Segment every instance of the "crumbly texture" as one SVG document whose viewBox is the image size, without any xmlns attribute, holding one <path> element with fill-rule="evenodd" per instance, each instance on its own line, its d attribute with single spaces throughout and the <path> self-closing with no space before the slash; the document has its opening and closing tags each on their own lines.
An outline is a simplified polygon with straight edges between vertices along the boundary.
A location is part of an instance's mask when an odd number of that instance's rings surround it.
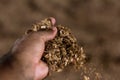
<svg viewBox="0 0 120 80">
<path fill-rule="evenodd" d="M 45 46 L 45 50 L 43 56 L 42 55 L 42 60 L 48 64 L 50 71 L 49 76 L 44 80 L 54 80 L 55 76 L 52 76 L 51 72 L 61 72 L 60 74 L 66 70 L 68 69 L 71 74 L 71 70 L 73 70 L 73 73 L 77 71 L 79 71 L 79 75 L 77 74 L 79 77 L 80 75 L 80 80 L 103 80 L 103 79 L 100 73 L 98 72 L 97 72 L 96 68 L 91 65 L 87 65 L 85 64 L 86 60 L 86 56 L 83 50 L 83 47 L 79 46 L 77 43 L 77 41 L 75 37 L 72 33 L 70 29 L 67 27 L 61 25 L 57 25 L 57 29 L 58 31 L 56 37 L 54 39 L 47 42 L 46 42 Z M 39 23 L 34 24 L 32 28 L 26 31 L 26 34 L 29 34 L 30 32 L 46 30 L 50 30 L 53 27 L 49 18 L 43 20 Z M 72 80 L 68 77 L 67 76 L 65 80 L 70 80 L 68 79 Z"/>
<path fill-rule="evenodd" d="M 49 65 L 50 69 L 50 70 L 59 72 L 63 70 L 66 66 L 70 65 L 77 69 L 78 69 L 84 64 L 85 56 L 84 51 L 83 53 L 83 48 L 78 45 L 77 42 L 76 38 L 73 36 L 70 30 L 69 28 L 68 30 L 68 28 L 61 25 L 59 25 L 57 26 L 58 32 L 56 36 L 53 40 L 47 42 L 46 45 L 44 54 L 42 58 L 42 60 L 46 62 Z"/>
<path fill-rule="evenodd" d="M 58 25 L 57 27 L 58 31 L 56 37 L 54 39 L 47 42 L 46 41 L 45 51 L 43 55 L 42 60 L 46 62 L 48 65 L 51 71 L 54 71 L 59 72 L 63 71 L 65 67 L 70 65 L 74 67 L 76 69 L 80 69 L 81 65 L 82 67 L 85 61 L 85 55 L 83 51 L 83 48 L 78 45 L 77 42 L 76 38 L 74 36 L 71 32 L 71 30 L 67 27 L 61 26 L 63 25 Z M 26 33 L 28 34 L 33 31 L 47 30 L 52 28 L 51 22 L 49 18 L 42 20 L 40 23 L 34 24 L 32 29 L 29 29 Z"/>
</svg>

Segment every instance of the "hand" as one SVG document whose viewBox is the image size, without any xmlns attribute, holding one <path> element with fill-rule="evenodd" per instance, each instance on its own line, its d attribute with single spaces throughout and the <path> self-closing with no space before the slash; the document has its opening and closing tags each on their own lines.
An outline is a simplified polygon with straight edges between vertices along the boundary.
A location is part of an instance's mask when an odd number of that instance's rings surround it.
<svg viewBox="0 0 120 80">
<path fill-rule="evenodd" d="M 46 31 L 34 32 L 24 36 L 20 39 L 16 41 L 13 47 L 11 52 L 13 55 L 15 59 L 14 64 L 13 63 L 14 70 L 12 70 L 13 75 L 24 77 L 24 78 L 21 79 L 28 80 L 40 80 L 46 77 L 44 76 L 47 76 L 48 72 L 48 66 L 41 60 L 40 60 L 44 51 L 45 46 L 45 42 L 54 38 L 57 32 L 57 28 L 55 27 L 53 27 L 52 30 L 48 31 Z M 50 18 L 52 22 L 53 26 L 55 24 L 55 20 L 54 18 Z M 16 80 L 16 79 L 7 79 L 10 80 Z M 10 69 L 9 73 L 11 71 Z M 20 80 L 18 78 L 17 80 Z M 6 80 L 5 78 L 4 80 Z"/>
</svg>

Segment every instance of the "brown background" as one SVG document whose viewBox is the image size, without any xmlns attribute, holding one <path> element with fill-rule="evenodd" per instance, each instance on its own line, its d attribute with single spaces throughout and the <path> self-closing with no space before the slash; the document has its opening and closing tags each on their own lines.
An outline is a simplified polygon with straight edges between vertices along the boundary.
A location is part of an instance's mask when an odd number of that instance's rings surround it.
<svg viewBox="0 0 120 80">
<path fill-rule="evenodd" d="M 95 64 L 98 68 L 103 68 L 103 73 L 105 80 L 120 80 L 120 29 L 120 0 L 0 0 L 0 55 L 2 55 L 8 51 L 16 39 L 20 37 L 24 34 L 25 30 L 29 28 L 31 24 L 35 22 L 50 16 L 55 17 L 57 20 L 57 24 L 63 24 L 70 27 L 77 38 L 80 45 L 84 46 L 85 51 L 88 57 L 89 57 L 89 61 Z M 79 80 L 79 79 L 80 78 L 76 79 Z"/>
</svg>

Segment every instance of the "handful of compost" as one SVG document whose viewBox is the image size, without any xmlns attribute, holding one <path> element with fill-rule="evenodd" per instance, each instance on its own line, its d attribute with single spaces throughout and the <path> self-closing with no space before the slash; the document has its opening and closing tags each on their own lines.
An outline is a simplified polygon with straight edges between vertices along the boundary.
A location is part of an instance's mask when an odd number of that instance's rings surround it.
<svg viewBox="0 0 120 80">
<path fill-rule="evenodd" d="M 42 60 L 47 63 L 51 71 L 55 71 L 59 72 L 63 71 L 64 68 L 70 65 L 71 66 L 72 66 L 76 69 L 80 69 L 83 65 L 85 61 L 85 55 L 83 51 L 83 48 L 78 45 L 77 42 L 76 38 L 75 38 L 71 32 L 72 31 L 68 28 L 61 25 L 58 25 L 57 27 L 58 31 L 56 37 L 54 39 L 47 42 L 46 43 L 45 50 L 43 55 Z M 26 34 L 29 34 L 30 32 L 44 30 L 48 30 L 52 28 L 53 26 L 50 19 L 49 18 L 42 20 L 40 23 L 34 24 L 32 28 L 28 30 L 27 30 Z"/>
</svg>

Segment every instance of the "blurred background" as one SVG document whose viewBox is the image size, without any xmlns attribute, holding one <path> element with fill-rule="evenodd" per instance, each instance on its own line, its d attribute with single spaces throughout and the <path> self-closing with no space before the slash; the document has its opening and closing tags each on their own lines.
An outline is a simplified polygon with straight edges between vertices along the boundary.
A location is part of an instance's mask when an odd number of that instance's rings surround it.
<svg viewBox="0 0 120 80">
<path fill-rule="evenodd" d="M 11 47 L 15 40 L 23 35 L 24 33 L 32 24 L 41 20 L 48 17 L 52 17 L 56 18 L 57 22 L 57 24 L 62 24 L 71 28 L 73 33 L 77 38 L 78 39 L 78 43 L 83 46 L 86 54 L 88 58 L 88 62 L 92 62 L 96 65 L 98 69 L 101 68 L 103 69 L 102 74 L 103 75 L 105 80 L 120 80 L 120 0 L 0 0 L 0 56 L 1 56 L 7 52 Z M 80 80 L 78 77 L 76 80 Z"/>
</svg>

